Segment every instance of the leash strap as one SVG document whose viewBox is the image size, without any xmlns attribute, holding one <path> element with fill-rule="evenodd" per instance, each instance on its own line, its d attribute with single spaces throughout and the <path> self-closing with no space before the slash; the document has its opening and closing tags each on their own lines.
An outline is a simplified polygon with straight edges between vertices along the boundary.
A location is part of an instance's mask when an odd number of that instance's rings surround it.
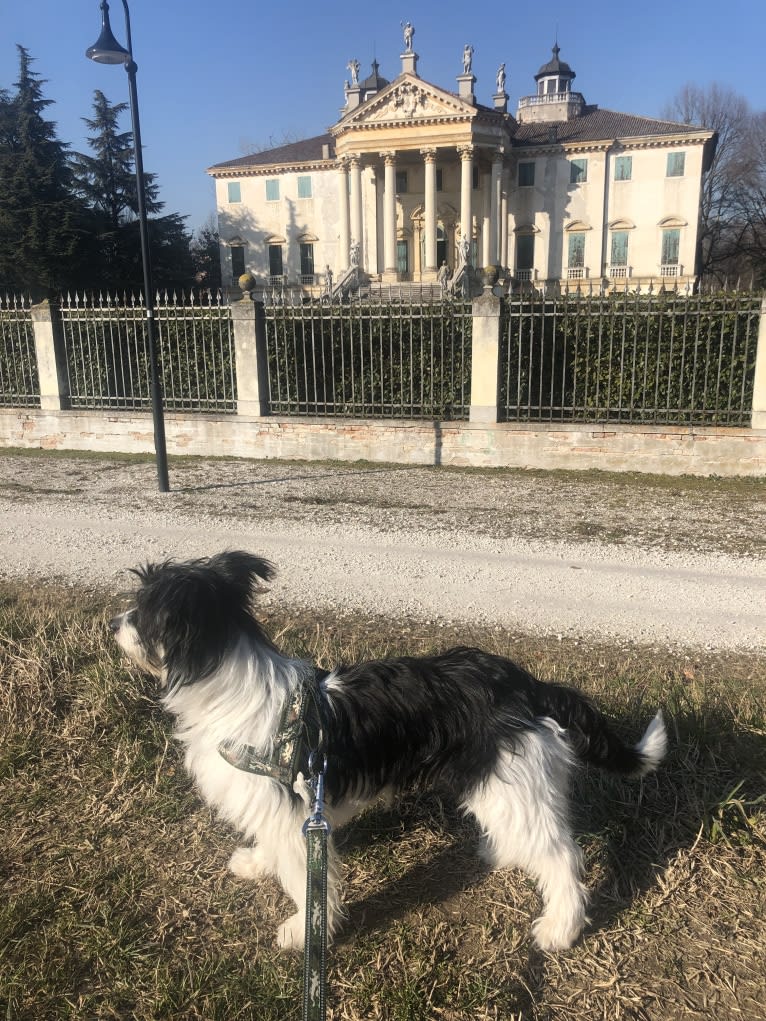
<svg viewBox="0 0 766 1021">
<path fill-rule="evenodd" d="M 328 842 L 331 826 L 323 816 L 324 798 L 324 778 L 326 767 L 326 758 L 320 773 L 313 774 L 313 752 L 309 764 L 314 792 L 313 811 L 304 824 L 303 831 L 306 841 L 307 863 L 306 918 L 303 982 L 303 1021 L 325 1021 L 326 1013 L 327 890 Z"/>
</svg>

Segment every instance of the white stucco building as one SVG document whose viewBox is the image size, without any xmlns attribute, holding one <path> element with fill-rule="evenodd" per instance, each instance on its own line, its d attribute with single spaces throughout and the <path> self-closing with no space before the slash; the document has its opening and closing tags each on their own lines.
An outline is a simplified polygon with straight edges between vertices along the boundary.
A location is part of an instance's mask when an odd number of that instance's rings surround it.
<svg viewBox="0 0 766 1021">
<path fill-rule="evenodd" d="M 215 179 L 224 284 L 233 283 L 247 269 L 259 280 L 306 287 L 322 284 L 328 267 L 337 282 L 353 259 L 372 280 L 433 282 L 441 265 L 458 266 L 461 247 L 475 267 L 500 266 L 518 282 L 593 281 L 608 288 L 658 281 L 686 286 L 695 277 L 702 174 L 714 155 L 716 137 L 706 129 L 601 109 L 573 90 L 574 70 L 559 58 L 559 47 L 534 76 L 536 91 L 520 99 L 515 117 L 508 113 L 504 66 L 499 69 L 488 106 L 478 100 L 472 66 L 473 49 L 466 46 L 455 92 L 420 79 L 411 34 L 400 57 L 400 74 L 391 81 L 382 78 L 376 61 L 368 78 L 359 81 L 358 61 L 350 61 L 342 116 L 325 134 L 218 164 L 207 170 Z"/>
</svg>

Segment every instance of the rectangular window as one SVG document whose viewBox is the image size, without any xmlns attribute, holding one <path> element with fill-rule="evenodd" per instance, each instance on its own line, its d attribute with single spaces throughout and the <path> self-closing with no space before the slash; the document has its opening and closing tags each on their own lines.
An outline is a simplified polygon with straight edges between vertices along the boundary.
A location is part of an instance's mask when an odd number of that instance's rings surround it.
<svg viewBox="0 0 766 1021">
<path fill-rule="evenodd" d="M 228 201 L 230 203 L 237 203 L 241 202 L 241 185 L 239 181 L 230 181 L 227 183 Z"/>
<path fill-rule="evenodd" d="M 628 181 L 632 179 L 632 156 L 616 156 L 614 163 L 614 181 Z"/>
<path fill-rule="evenodd" d="M 268 246 L 269 266 L 269 275 L 272 277 L 281 277 L 283 274 L 283 250 L 281 245 L 277 244 L 271 244 Z"/>
<path fill-rule="evenodd" d="M 575 184 L 587 182 L 587 159 L 573 159 L 570 163 L 570 184 Z"/>
<path fill-rule="evenodd" d="M 266 179 L 266 201 L 278 201 L 280 197 L 279 179 Z"/>
<path fill-rule="evenodd" d="M 407 171 L 396 171 L 396 190 L 397 194 L 406 194 L 408 190 L 408 180 Z"/>
<path fill-rule="evenodd" d="M 685 168 L 685 152 L 670 152 L 667 157 L 667 166 L 666 177 L 680 177 L 684 176 Z"/>
<path fill-rule="evenodd" d="M 529 271 L 533 269 L 534 265 L 534 235 L 518 235 L 516 243 L 516 269 L 522 271 Z"/>
<path fill-rule="evenodd" d="M 241 275 L 245 273 L 245 263 L 244 246 L 238 245 L 230 248 L 231 255 L 231 261 L 232 277 L 235 282 Z"/>
<path fill-rule="evenodd" d="M 535 162 L 520 162 L 518 166 L 518 186 L 523 187 L 534 186 L 535 178 Z"/>
<path fill-rule="evenodd" d="M 628 258 L 628 231 L 614 231 L 611 233 L 610 256 L 610 266 L 627 266 Z"/>
<path fill-rule="evenodd" d="M 585 266 L 585 233 L 570 233 L 568 236 L 568 266 L 571 268 L 581 268 Z"/>
<path fill-rule="evenodd" d="M 661 262 L 662 266 L 673 265 L 677 265 L 679 261 L 680 237 L 680 229 L 676 228 L 662 230 L 662 239 Z"/>
<path fill-rule="evenodd" d="M 437 167 L 436 172 L 436 190 L 439 192 L 443 190 L 443 170 Z"/>
<path fill-rule="evenodd" d="M 298 186 L 298 198 L 312 198 L 312 180 L 310 176 L 298 176 L 297 182 Z"/>
<path fill-rule="evenodd" d="M 312 243 L 300 243 L 300 272 L 303 283 L 313 283 L 314 273 L 314 249 Z"/>
</svg>

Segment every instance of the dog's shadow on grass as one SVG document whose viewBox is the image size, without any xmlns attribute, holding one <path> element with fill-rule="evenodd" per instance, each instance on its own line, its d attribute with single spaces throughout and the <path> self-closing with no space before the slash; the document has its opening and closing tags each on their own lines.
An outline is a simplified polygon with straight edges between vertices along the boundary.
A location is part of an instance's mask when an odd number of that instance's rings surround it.
<svg viewBox="0 0 766 1021">
<path fill-rule="evenodd" d="M 575 823 L 581 844 L 601 877 L 592 890 L 589 932 L 609 926 L 657 883 L 679 857 L 707 851 L 713 844 L 723 848 L 741 847 L 755 840 L 748 819 L 753 811 L 764 804 L 763 777 L 766 767 L 766 738 L 741 726 L 729 712 L 717 712 L 705 720 L 695 713 L 681 713 L 668 721 L 670 743 L 668 756 L 656 773 L 636 782 L 591 770 L 582 771 L 575 781 L 574 803 L 579 806 Z"/>
</svg>

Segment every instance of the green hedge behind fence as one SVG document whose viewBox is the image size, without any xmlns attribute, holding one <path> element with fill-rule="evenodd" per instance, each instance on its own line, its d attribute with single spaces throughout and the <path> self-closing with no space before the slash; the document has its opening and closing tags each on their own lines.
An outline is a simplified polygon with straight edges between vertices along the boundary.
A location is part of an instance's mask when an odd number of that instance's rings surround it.
<svg viewBox="0 0 766 1021">
<path fill-rule="evenodd" d="M 751 293 L 681 296 L 673 294 L 645 295 L 631 294 L 602 297 L 567 295 L 550 298 L 516 299 L 505 304 L 501 375 L 501 403 L 507 420 L 642 422 L 669 424 L 746 425 L 750 422 L 761 298 Z"/>
<path fill-rule="evenodd" d="M 40 389 L 32 323 L 29 302 L 25 299 L 7 295 L 0 297 L 0 406 L 39 406 Z"/>
<path fill-rule="evenodd" d="M 127 303 L 92 306 L 69 304 L 62 311 L 71 406 L 145 409 L 151 405 L 149 359 L 145 312 L 142 305 Z M 236 406 L 235 370 L 230 312 L 225 304 L 213 302 L 198 304 L 191 300 L 187 303 L 158 304 L 155 310 L 155 333 L 165 406 L 170 410 L 234 411 Z"/>
<path fill-rule="evenodd" d="M 468 417 L 470 399 L 471 321 L 470 306 L 460 302 L 413 304 L 354 300 L 350 305 L 275 306 L 266 309 L 267 341 L 271 411 L 280 414 L 459 419 Z"/>
</svg>

